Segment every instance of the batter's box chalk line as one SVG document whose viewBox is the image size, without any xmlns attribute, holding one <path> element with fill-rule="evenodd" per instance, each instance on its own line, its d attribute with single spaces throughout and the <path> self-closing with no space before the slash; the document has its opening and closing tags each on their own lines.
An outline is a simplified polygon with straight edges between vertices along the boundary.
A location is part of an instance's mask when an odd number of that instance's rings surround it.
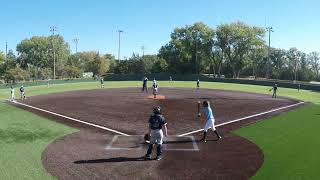
<svg viewBox="0 0 320 180">
<path fill-rule="evenodd" d="M 108 150 L 142 150 L 144 146 L 148 145 L 144 142 L 143 135 L 130 135 L 132 136 L 115 135 L 105 149 Z M 176 136 L 169 136 L 164 138 L 163 145 L 163 150 L 168 151 L 199 151 L 199 148 L 194 137 L 195 136 L 186 136 L 182 137 Z M 188 142 L 192 144 L 190 148 L 182 147 L 184 148 L 174 147 L 169 147 L 179 144 L 188 144 Z M 131 143 L 133 142 L 133 145 L 127 145 L 127 147 L 122 147 L 123 144 L 127 143 Z M 117 145 L 116 144 L 117 142 L 121 144 Z M 129 141 L 133 139 L 131 142 Z"/>
</svg>

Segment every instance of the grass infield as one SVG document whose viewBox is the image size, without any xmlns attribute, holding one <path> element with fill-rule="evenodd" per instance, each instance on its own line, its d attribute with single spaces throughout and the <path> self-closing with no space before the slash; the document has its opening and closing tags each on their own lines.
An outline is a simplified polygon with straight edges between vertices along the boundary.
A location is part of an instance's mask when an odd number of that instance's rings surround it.
<svg viewBox="0 0 320 180">
<path fill-rule="evenodd" d="M 270 119 L 266 121 L 262 121 L 241 129 L 236 130 L 234 133 L 246 138 L 255 143 L 262 149 L 265 156 L 265 161 L 262 167 L 252 179 L 317 179 L 317 164 L 320 160 L 318 153 L 320 149 L 320 142 L 317 138 L 317 131 L 320 127 L 320 93 L 304 90 L 288 89 L 280 87 L 278 92 L 280 96 L 293 98 L 314 103 L 310 105 Z M 55 122 L 51 121 L 28 112 L 1 102 L 0 105 L 0 149 L 1 153 L 0 160 L 0 179 L 53 179 L 42 166 L 41 161 L 41 154 L 48 144 L 54 140 L 67 134 L 77 131 L 77 130 Z M 48 88 L 44 86 L 26 87 L 26 95 L 29 96 L 75 90 L 93 89 L 100 88 L 99 82 L 86 82 L 82 83 L 76 83 L 52 85 Z M 208 88 L 241 91 L 268 94 L 270 87 L 224 83 L 206 82 L 201 82 L 201 88 Z M 105 82 L 105 88 L 132 87 L 141 87 L 141 81 L 123 81 L 121 82 Z M 159 81 L 160 91 L 162 87 L 195 87 L 197 82 L 177 82 Z M 0 89 L 0 100 L 8 99 L 10 95 L 10 89 Z M 18 96 L 17 89 L 16 90 L 16 96 Z"/>
</svg>

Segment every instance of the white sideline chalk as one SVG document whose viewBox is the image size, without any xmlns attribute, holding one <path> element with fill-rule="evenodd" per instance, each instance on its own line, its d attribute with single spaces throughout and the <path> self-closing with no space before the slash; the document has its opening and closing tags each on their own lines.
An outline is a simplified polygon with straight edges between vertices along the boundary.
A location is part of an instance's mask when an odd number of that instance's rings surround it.
<svg viewBox="0 0 320 180">
<path fill-rule="evenodd" d="M 244 120 L 255 117 L 259 116 L 273 112 L 288 108 L 300 105 L 300 104 L 304 104 L 306 102 L 300 102 L 295 104 L 294 104 L 278 108 L 274 109 L 264 112 L 248 116 L 234 120 L 219 124 L 214 127 L 217 127 L 222 126 L 236 122 Z M 193 131 L 178 135 L 178 137 L 186 136 L 192 134 L 203 131 L 203 129 L 201 129 Z"/>
<path fill-rule="evenodd" d="M 29 105 L 15 101 L 9 101 L 9 102 L 20 105 L 34 109 L 51 114 L 57 116 L 71 120 L 77 122 L 88 125 L 94 127 L 102 129 L 107 131 L 114 132 L 114 133 L 126 136 L 131 136 L 127 134 L 119 131 L 102 126 L 87 122 L 81 120 L 66 116 L 56 113 L 46 110 Z"/>
</svg>

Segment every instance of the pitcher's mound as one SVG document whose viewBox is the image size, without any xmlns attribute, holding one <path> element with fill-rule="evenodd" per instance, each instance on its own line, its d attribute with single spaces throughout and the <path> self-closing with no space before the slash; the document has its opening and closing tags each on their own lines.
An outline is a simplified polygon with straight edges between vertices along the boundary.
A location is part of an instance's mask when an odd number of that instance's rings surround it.
<svg viewBox="0 0 320 180">
<path fill-rule="evenodd" d="M 161 95 L 157 95 L 155 99 L 154 95 L 147 96 L 148 99 L 160 100 L 164 100 L 165 98 L 165 96 Z"/>
</svg>

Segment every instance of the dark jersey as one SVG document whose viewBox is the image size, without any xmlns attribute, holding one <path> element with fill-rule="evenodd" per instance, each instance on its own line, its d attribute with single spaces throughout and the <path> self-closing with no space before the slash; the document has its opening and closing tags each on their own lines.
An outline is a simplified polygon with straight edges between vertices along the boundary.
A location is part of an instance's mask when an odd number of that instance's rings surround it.
<svg viewBox="0 0 320 180">
<path fill-rule="evenodd" d="M 153 84 L 153 88 L 158 88 L 158 85 L 157 84 Z"/>
<path fill-rule="evenodd" d="M 20 87 L 20 92 L 24 92 L 24 88 L 22 87 Z"/>
<path fill-rule="evenodd" d="M 143 86 L 146 86 L 148 79 L 149 78 L 144 78 L 143 81 Z"/>
<path fill-rule="evenodd" d="M 273 88 L 274 91 L 277 91 L 277 88 L 279 87 L 275 86 Z"/>
<path fill-rule="evenodd" d="M 166 121 L 163 115 L 158 114 L 156 115 L 151 115 L 149 119 L 149 125 L 150 129 L 154 130 L 161 129 L 162 129 L 162 127 L 165 123 L 166 125 Z"/>
</svg>

